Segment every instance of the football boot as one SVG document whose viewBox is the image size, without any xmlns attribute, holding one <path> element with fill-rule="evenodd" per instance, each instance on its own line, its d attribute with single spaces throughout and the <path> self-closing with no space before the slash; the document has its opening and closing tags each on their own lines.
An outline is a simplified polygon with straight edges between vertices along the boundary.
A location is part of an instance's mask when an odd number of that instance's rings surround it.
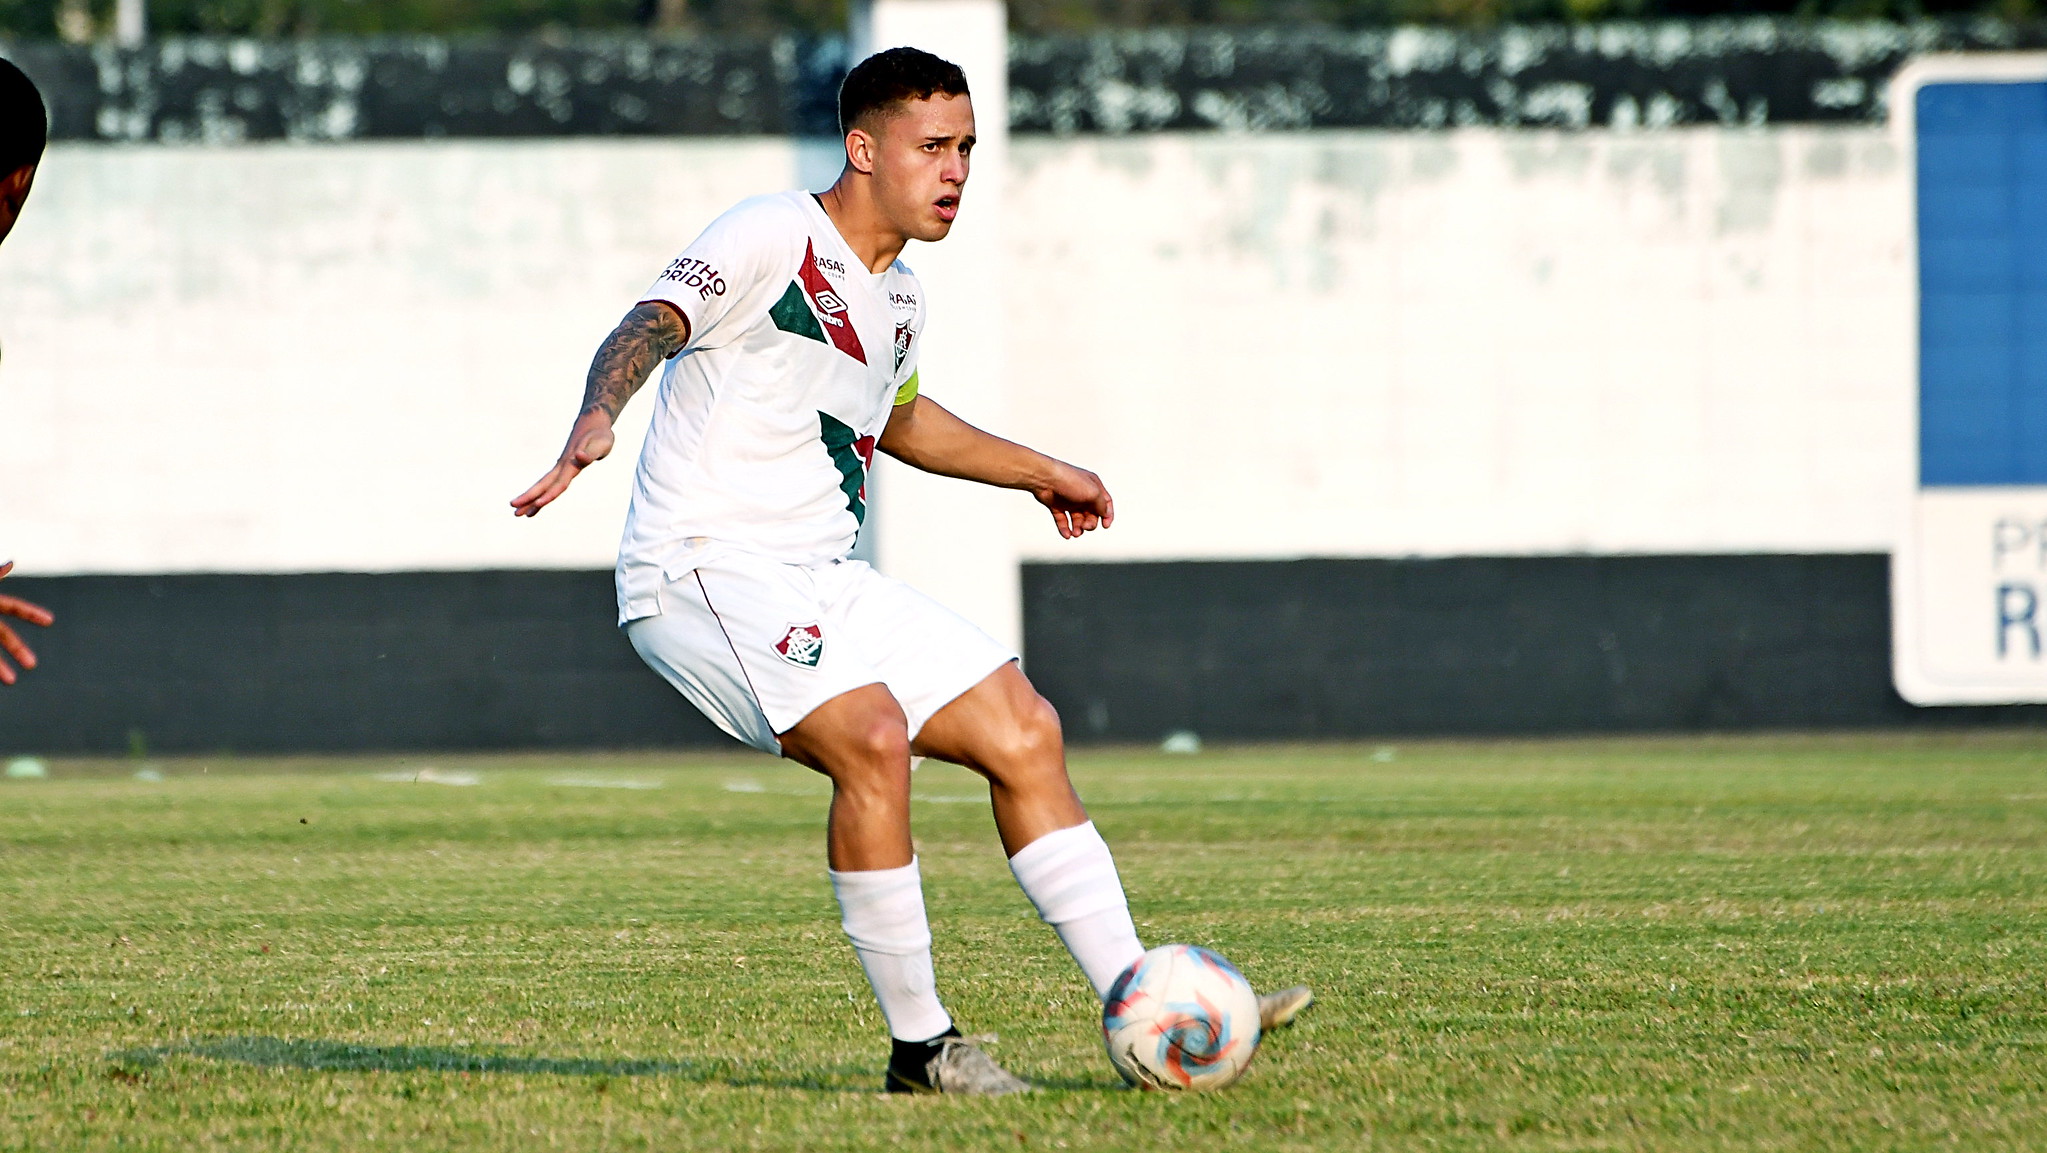
<svg viewBox="0 0 2047 1153">
<path fill-rule="evenodd" d="M 1290 1026 L 1301 1011 L 1313 1004 L 1313 994 L 1309 987 L 1302 985 L 1259 995 L 1258 1001 L 1262 1033 Z"/>
<path fill-rule="evenodd" d="M 927 1042 L 895 1042 L 885 1081 L 885 1092 L 896 1093 L 997 1096 L 1031 1091 L 1031 1085 L 1000 1067 L 996 1062 L 955 1028 Z"/>
</svg>

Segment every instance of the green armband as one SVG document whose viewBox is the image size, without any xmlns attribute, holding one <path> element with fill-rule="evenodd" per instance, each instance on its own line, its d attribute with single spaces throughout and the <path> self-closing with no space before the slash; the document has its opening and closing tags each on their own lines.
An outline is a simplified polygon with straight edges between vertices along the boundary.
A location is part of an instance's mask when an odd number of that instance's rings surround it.
<svg viewBox="0 0 2047 1153">
<path fill-rule="evenodd" d="M 900 406 L 908 403 L 917 397 L 919 389 L 919 373 L 913 371 L 911 377 L 897 390 L 894 401 L 894 406 Z"/>
</svg>

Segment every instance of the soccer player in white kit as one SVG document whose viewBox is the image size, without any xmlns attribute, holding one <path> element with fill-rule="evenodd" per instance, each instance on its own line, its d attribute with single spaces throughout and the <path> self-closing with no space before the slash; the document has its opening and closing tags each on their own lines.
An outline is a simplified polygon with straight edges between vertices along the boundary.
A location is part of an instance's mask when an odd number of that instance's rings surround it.
<svg viewBox="0 0 2047 1153">
<path fill-rule="evenodd" d="M 816 769 L 833 781 L 827 856 L 844 928 L 871 983 L 894 1042 L 884 1086 L 891 1092 L 1008 1093 L 1029 1088 L 962 1037 L 936 994 L 928 929 L 908 821 L 912 754 L 963 764 L 989 780 L 995 823 L 1017 881 L 1101 995 L 1143 953 L 1111 855 L 1068 780 L 1058 717 L 1017 668 L 1017 656 L 948 608 L 848 557 L 866 512 L 865 481 L 876 448 L 924 471 L 1031 492 L 1067 539 L 1113 523 L 1113 502 L 1097 475 L 973 428 L 921 393 L 917 363 L 927 308 L 923 286 L 898 258 L 908 240 L 941 241 L 959 212 L 976 136 L 970 95 L 959 68 L 918 49 L 897 48 L 872 56 L 850 72 L 839 95 L 847 164 L 831 190 L 755 196 L 726 212 L 673 261 L 597 352 L 582 409 L 556 466 L 513 504 L 516 515 L 534 515 L 612 447 L 614 419 L 658 362 L 666 364 L 639 466 L 618 565 L 620 623 L 645 661 L 732 737 Z M 1310 1000 L 1305 988 L 1260 999 L 1270 1025 L 1284 1024 Z"/>
</svg>

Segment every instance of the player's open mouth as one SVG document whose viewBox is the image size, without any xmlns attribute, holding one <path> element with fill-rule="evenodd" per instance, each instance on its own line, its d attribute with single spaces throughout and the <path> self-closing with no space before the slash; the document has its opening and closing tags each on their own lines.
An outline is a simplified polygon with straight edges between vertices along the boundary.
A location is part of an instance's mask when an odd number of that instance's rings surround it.
<svg viewBox="0 0 2047 1153">
<path fill-rule="evenodd" d="M 934 202 L 934 208 L 941 219 L 949 222 L 955 219 L 958 211 L 959 196 L 943 196 Z"/>
</svg>

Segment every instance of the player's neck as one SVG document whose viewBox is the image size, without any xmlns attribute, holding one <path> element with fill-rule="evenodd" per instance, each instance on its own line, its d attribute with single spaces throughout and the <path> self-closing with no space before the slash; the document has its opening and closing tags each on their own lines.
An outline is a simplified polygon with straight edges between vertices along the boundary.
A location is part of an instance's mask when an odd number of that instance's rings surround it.
<svg viewBox="0 0 2047 1153">
<path fill-rule="evenodd" d="M 871 273 L 878 274 L 887 270 L 901 254 L 909 238 L 889 224 L 867 192 L 865 183 L 843 174 L 831 188 L 817 196 L 818 201 L 846 244 Z"/>
</svg>

